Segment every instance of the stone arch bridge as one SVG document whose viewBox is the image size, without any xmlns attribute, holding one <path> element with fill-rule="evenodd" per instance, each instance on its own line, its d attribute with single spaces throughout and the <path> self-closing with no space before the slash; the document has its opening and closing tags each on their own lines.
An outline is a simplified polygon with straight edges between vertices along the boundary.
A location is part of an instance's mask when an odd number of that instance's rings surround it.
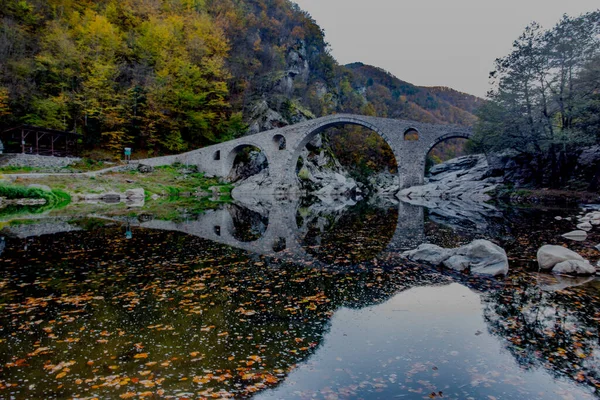
<svg viewBox="0 0 600 400">
<path fill-rule="evenodd" d="M 470 128 L 448 125 L 437 125 L 403 120 L 344 114 L 336 114 L 277 129 L 267 131 L 177 155 L 140 160 L 142 164 L 154 166 L 167 165 L 177 162 L 189 165 L 195 165 L 207 174 L 225 178 L 230 174 L 236 156 L 248 146 L 259 148 L 265 155 L 269 164 L 270 175 L 274 185 L 282 191 L 293 191 L 297 188 L 296 169 L 297 162 L 304 147 L 318 134 L 328 128 L 347 124 L 365 127 L 379 134 L 390 147 L 396 159 L 401 188 L 423 184 L 426 158 L 430 150 L 440 142 L 453 138 L 469 138 L 473 135 Z"/>
</svg>

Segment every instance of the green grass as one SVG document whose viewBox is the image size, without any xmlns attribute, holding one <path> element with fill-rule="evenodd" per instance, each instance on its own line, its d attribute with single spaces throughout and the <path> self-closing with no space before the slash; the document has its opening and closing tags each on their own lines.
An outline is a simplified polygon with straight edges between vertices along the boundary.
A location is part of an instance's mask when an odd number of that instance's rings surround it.
<svg viewBox="0 0 600 400">
<path fill-rule="evenodd" d="M 38 167 L 20 166 L 2 166 L 4 167 L 0 167 L 0 173 L 8 173 L 12 174 L 21 173 L 29 173 L 38 172 L 42 171 L 42 169 Z"/>
</svg>

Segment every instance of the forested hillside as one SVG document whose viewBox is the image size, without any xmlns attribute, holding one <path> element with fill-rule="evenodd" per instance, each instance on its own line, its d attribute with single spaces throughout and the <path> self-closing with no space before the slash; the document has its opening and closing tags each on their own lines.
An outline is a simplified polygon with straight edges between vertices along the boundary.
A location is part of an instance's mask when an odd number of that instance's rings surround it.
<svg viewBox="0 0 600 400">
<path fill-rule="evenodd" d="M 127 145 L 152 154 L 173 153 L 336 112 L 348 112 L 441 123 L 473 124 L 478 99 L 445 88 L 420 88 L 399 80 L 379 69 L 359 64 L 339 66 L 328 51 L 323 32 L 309 15 L 287 0 L 0 0 L 0 131 L 22 123 L 81 133 L 86 149 L 99 148 L 117 154 Z"/>
<path fill-rule="evenodd" d="M 471 126 L 476 120 L 474 113 L 482 102 L 480 98 L 443 87 L 419 87 L 401 80 L 382 69 L 360 63 L 354 63 L 346 66 L 352 73 L 352 86 L 361 93 L 374 109 L 376 115 L 384 117 L 416 120 L 423 122 L 442 124 L 448 123 Z"/>
</svg>

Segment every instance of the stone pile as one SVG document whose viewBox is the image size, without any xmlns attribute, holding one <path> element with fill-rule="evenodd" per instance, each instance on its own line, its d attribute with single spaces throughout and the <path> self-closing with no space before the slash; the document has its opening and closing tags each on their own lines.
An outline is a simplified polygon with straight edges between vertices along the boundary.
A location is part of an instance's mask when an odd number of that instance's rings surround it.
<svg viewBox="0 0 600 400">
<path fill-rule="evenodd" d="M 469 271 L 474 274 L 485 276 L 493 276 L 506 275 L 509 270 L 508 259 L 505 250 L 490 241 L 484 240 L 475 240 L 469 244 L 455 249 L 447 249 L 431 244 L 422 244 L 416 250 L 407 251 L 401 255 L 413 261 L 426 263 L 435 266 L 441 266 L 458 271 Z"/>
</svg>

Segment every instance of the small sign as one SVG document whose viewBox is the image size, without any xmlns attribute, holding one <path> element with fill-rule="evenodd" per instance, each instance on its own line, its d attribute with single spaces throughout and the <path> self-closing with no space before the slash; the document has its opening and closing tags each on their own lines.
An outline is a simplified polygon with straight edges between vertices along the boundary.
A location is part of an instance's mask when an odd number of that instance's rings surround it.
<svg viewBox="0 0 600 400">
<path fill-rule="evenodd" d="M 125 156 L 131 156 L 132 152 L 132 149 L 130 148 L 125 148 L 124 151 Z"/>
</svg>

